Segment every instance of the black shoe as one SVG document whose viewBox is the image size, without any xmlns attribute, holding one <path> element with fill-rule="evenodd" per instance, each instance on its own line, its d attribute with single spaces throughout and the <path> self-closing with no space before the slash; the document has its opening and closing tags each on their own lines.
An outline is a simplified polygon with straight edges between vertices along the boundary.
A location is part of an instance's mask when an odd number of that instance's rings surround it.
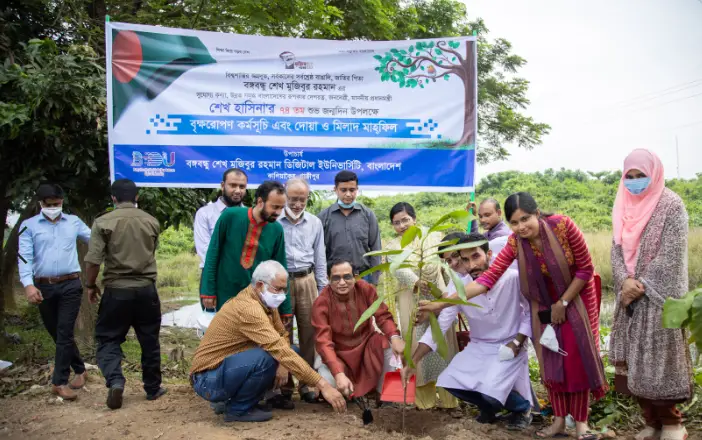
<svg viewBox="0 0 702 440">
<path fill-rule="evenodd" d="M 314 403 L 318 401 L 318 398 L 315 392 L 309 390 L 307 386 L 304 386 L 299 390 L 300 394 L 301 400 L 306 402 L 309 403 Z"/>
<path fill-rule="evenodd" d="M 523 413 L 513 413 L 510 418 L 510 420 L 507 425 L 507 429 L 511 431 L 522 431 L 529 427 L 533 421 L 533 417 L 530 410 Z"/>
<path fill-rule="evenodd" d="M 152 401 L 156 400 L 167 393 L 167 389 L 160 387 L 156 392 L 152 393 L 147 393 L 146 399 L 150 401 Z"/>
<path fill-rule="evenodd" d="M 225 414 L 224 419 L 225 422 L 264 422 L 270 420 L 272 417 L 272 413 L 267 411 L 262 410 L 256 407 L 253 407 L 247 412 L 243 414 Z"/>
<path fill-rule="evenodd" d="M 225 413 L 226 407 L 226 402 L 211 402 L 210 405 L 216 415 L 220 415 Z"/>
<path fill-rule="evenodd" d="M 266 404 L 271 407 L 276 409 L 289 410 L 293 410 L 295 407 L 294 403 L 291 398 L 283 395 L 276 395 L 266 401 Z"/>
<path fill-rule="evenodd" d="M 114 386 L 109 389 L 107 398 L 106 403 L 107 407 L 113 410 L 118 409 L 122 407 L 123 399 L 123 394 L 124 390 L 123 386 Z"/>
<path fill-rule="evenodd" d="M 481 410 L 479 416 L 475 419 L 477 423 L 484 424 L 491 424 L 496 422 L 497 418 L 494 412 L 490 412 Z"/>
</svg>

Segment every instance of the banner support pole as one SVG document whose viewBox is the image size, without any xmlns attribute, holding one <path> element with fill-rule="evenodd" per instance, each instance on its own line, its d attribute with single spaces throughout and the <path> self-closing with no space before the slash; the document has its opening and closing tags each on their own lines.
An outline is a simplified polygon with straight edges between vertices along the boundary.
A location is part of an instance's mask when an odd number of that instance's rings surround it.
<svg viewBox="0 0 702 440">
<path fill-rule="evenodd" d="M 473 222 L 475 222 L 476 221 L 474 217 L 476 214 L 473 208 L 469 208 L 469 212 L 473 217 L 469 218 L 466 231 L 467 234 L 470 234 L 472 229 Z M 469 202 L 475 202 L 475 193 L 476 192 L 472 191 L 469 196 Z M 477 230 L 477 226 L 476 224 L 476 228 Z"/>
<path fill-rule="evenodd" d="M 476 220 L 472 218 L 468 220 L 468 222 L 466 232 L 466 233 L 470 233 L 472 229 L 472 225 Z M 475 202 L 475 191 L 471 191 L 470 194 L 469 198 L 469 202 Z M 471 34 L 475 37 L 477 37 L 477 30 L 474 29 Z M 469 211 L 472 216 L 475 216 L 476 214 L 472 208 Z M 476 228 L 477 230 L 477 226 L 476 224 Z"/>
</svg>

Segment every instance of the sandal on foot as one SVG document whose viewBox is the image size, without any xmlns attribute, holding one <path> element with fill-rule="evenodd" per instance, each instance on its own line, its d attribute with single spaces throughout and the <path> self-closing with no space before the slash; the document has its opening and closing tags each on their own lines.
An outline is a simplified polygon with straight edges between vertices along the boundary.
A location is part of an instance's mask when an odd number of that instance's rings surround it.
<svg viewBox="0 0 702 440">
<path fill-rule="evenodd" d="M 549 435 L 546 434 L 546 430 L 541 430 L 534 433 L 533 438 L 538 439 L 559 438 L 567 438 L 571 437 L 566 433 L 564 432 L 560 432 Z"/>
<path fill-rule="evenodd" d="M 648 426 L 643 430 L 641 431 L 635 436 L 635 440 L 659 440 L 661 435 L 661 430 Z"/>
<path fill-rule="evenodd" d="M 666 430 L 662 431 L 661 435 L 660 440 L 687 440 L 688 436 L 688 432 L 684 426 L 681 430 Z"/>
<path fill-rule="evenodd" d="M 600 435 L 591 432 L 587 432 L 577 436 L 577 440 L 598 440 L 600 439 Z"/>
</svg>

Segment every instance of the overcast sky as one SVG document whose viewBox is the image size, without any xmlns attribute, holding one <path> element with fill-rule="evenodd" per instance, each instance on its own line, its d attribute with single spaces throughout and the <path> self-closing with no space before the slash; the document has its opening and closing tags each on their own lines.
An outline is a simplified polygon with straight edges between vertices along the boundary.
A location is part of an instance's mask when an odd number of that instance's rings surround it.
<svg viewBox="0 0 702 440">
<path fill-rule="evenodd" d="M 512 43 L 514 52 L 529 62 L 518 74 L 531 82 L 528 97 L 533 101 L 525 113 L 552 126 L 551 134 L 545 137 L 543 144 L 530 152 L 513 148 L 511 159 L 477 168 L 478 178 L 493 172 L 509 170 L 536 171 L 561 167 L 594 171 L 619 169 L 627 153 L 638 147 L 650 148 L 662 158 L 667 178 L 678 176 L 674 136 L 678 135 L 680 176 L 689 178 L 702 171 L 702 0 L 463 0 L 467 5 L 470 18 L 482 17 L 490 31 L 490 38 L 503 37 Z"/>
</svg>

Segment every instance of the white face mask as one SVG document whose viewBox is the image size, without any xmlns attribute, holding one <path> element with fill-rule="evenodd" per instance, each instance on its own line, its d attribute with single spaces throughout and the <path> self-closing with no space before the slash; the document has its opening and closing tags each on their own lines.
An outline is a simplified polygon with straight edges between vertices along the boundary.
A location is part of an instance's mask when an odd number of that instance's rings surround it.
<svg viewBox="0 0 702 440">
<path fill-rule="evenodd" d="M 514 359 L 515 356 L 513 350 L 507 346 L 503 345 L 499 347 L 498 356 L 500 361 L 508 361 Z"/>
<path fill-rule="evenodd" d="M 302 217 L 304 215 L 305 211 L 306 210 L 301 211 L 300 213 L 296 215 L 289 206 L 286 206 L 286 215 L 291 218 L 291 219 L 296 221 Z"/>
<path fill-rule="evenodd" d="M 556 334 L 554 329 L 551 325 L 547 325 L 542 334 L 540 340 L 540 344 L 550 350 L 554 352 L 562 355 L 567 357 L 567 352 L 560 349 Z"/>
<path fill-rule="evenodd" d="M 51 220 L 54 220 L 60 216 L 62 212 L 62 206 L 58 206 L 60 207 L 42 207 L 41 211 L 43 215 L 44 215 Z"/>
<path fill-rule="evenodd" d="M 269 291 L 268 290 L 267 286 L 264 286 L 264 289 L 261 295 L 263 301 L 266 306 L 272 309 L 276 309 L 284 302 L 287 297 L 285 293 L 276 294 Z"/>
</svg>

